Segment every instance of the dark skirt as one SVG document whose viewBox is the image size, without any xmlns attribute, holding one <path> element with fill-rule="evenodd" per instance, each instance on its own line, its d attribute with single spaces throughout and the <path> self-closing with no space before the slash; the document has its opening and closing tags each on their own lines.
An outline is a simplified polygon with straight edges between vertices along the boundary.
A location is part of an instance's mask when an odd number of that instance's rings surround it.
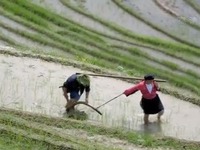
<svg viewBox="0 0 200 150">
<path fill-rule="evenodd" d="M 150 100 L 148 99 L 142 98 L 140 104 L 140 105 L 142 108 L 145 114 L 156 114 L 163 110 L 164 110 L 163 104 L 162 103 L 158 95 L 157 94 L 155 98 Z"/>
</svg>

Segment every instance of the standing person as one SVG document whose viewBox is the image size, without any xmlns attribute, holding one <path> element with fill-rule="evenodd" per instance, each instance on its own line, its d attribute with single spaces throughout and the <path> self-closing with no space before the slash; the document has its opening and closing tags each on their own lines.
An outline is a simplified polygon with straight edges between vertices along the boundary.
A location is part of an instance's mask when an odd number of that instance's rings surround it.
<svg viewBox="0 0 200 150">
<path fill-rule="evenodd" d="M 88 75 L 82 74 L 74 74 L 69 77 L 68 78 L 63 84 L 63 86 L 61 86 L 63 91 L 63 94 L 67 102 L 66 106 L 65 107 L 67 112 L 68 112 L 75 109 L 74 108 L 73 105 L 79 100 L 84 91 L 85 91 L 85 102 L 88 103 L 90 88 L 90 80 Z M 68 93 L 70 94 L 70 98 L 69 99 Z"/>
<path fill-rule="evenodd" d="M 149 123 L 149 115 L 152 114 L 157 114 L 158 121 L 160 121 L 160 119 L 164 112 L 164 108 L 162 103 L 157 93 L 156 92 L 160 90 L 160 89 L 156 81 L 154 81 L 154 76 L 152 75 L 145 75 L 143 80 L 134 86 L 124 91 L 124 93 L 127 97 L 128 96 L 138 91 L 140 91 L 142 94 L 142 98 L 140 102 L 140 105 L 143 110 L 144 114 L 144 123 L 147 124 Z"/>
</svg>

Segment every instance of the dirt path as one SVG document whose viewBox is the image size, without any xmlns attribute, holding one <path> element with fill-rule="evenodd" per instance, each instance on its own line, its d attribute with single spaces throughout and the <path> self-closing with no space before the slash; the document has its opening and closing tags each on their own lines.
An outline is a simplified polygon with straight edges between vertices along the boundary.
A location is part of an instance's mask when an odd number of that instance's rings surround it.
<svg viewBox="0 0 200 150">
<path fill-rule="evenodd" d="M 20 58 L 9 56 L 0 55 L 0 63 L 1 61 L 0 70 L 1 71 L 0 80 L 1 84 L 0 89 L 1 106 L 45 114 L 62 117 L 64 113 L 65 100 L 62 95 L 62 91 L 58 88 L 65 80 L 68 76 L 76 72 L 85 72 L 76 68 L 63 66 L 55 63 L 49 63 L 36 59 L 24 58 Z M 165 114 L 163 118 L 163 123 L 161 124 L 156 123 L 156 116 L 151 116 L 150 119 L 152 123 L 147 128 L 143 126 L 142 115 L 142 111 L 138 104 L 141 96 L 139 92 L 127 98 L 123 95 L 114 101 L 99 109 L 103 113 L 102 117 L 90 109 L 80 105 L 77 109 L 84 110 L 89 114 L 89 120 L 108 126 L 121 127 L 137 130 L 140 132 L 144 132 L 161 135 L 170 136 L 178 138 L 199 141 L 200 139 L 200 134 L 199 136 L 200 129 L 199 125 L 200 121 L 198 115 L 200 111 L 199 107 L 177 99 L 171 96 L 159 93 L 162 100 L 165 106 Z M 92 86 L 91 86 L 90 105 L 97 106 L 114 97 L 122 92 L 131 86 L 131 84 L 115 79 L 98 77 L 91 77 Z"/>
</svg>

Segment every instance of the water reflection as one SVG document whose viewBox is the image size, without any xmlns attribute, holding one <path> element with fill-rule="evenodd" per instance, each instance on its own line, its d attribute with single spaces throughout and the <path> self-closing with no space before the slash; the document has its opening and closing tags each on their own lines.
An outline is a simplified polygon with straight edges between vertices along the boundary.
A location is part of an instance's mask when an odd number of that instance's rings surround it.
<svg viewBox="0 0 200 150">
<path fill-rule="evenodd" d="M 140 125 L 140 131 L 138 131 L 146 134 L 162 134 L 162 123 L 158 122 L 151 122 L 147 125 L 143 124 Z"/>
</svg>

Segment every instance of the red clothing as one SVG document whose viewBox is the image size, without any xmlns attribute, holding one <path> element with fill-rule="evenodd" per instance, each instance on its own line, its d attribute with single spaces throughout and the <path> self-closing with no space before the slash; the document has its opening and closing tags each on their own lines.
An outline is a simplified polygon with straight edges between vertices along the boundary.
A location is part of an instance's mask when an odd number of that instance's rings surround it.
<svg viewBox="0 0 200 150">
<path fill-rule="evenodd" d="M 142 95 L 143 98 L 148 99 L 153 99 L 155 98 L 157 93 L 155 92 L 158 91 L 158 87 L 156 85 L 154 80 L 153 83 L 153 87 L 151 93 L 149 92 L 146 86 L 145 81 L 141 81 L 141 82 L 130 88 L 124 91 L 124 93 L 127 97 L 128 96 L 138 91 L 139 90 L 141 91 Z"/>
</svg>

